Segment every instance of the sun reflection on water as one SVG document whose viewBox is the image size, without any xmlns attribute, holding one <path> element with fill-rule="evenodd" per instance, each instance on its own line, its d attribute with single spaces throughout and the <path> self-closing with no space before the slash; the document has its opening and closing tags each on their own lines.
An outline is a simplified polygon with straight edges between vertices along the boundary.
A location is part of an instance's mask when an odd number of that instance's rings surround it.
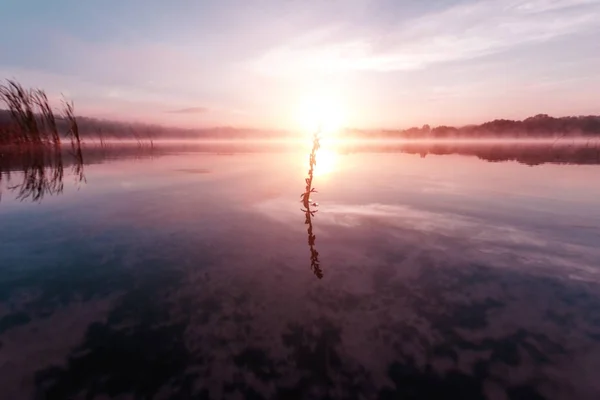
<svg viewBox="0 0 600 400">
<path fill-rule="evenodd" d="M 338 161 L 338 156 L 336 152 L 331 149 L 322 148 L 317 151 L 316 157 L 316 162 L 314 174 L 317 176 L 322 176 L 327 175 L 335 171 Z"/>
</svg>

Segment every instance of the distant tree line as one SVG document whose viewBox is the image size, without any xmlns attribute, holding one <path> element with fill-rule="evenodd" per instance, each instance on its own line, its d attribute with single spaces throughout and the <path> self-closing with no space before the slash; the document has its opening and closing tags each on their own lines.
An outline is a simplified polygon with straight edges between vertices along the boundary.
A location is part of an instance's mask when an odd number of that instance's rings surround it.
<svg viewBox="0 0 600 400">
<path fill-rule="evenodd" d="M 571 137 L 600 137 L 600 116 L 577 116 L 556 118 L 545 114 L 541 114 L 522 120 L 497 119 L 478 125 L 468 125 L 460 127 L 446 126 L 431 127 L 427 125 L 395 130 L 374 130 L 344 129 L 341 133 L 341 137 L 419 139 L 472 138 L 548 138 Z M 77 116 L 77 122 L 81 138 L 95 140 L 126 140 L 149 141 L 160 139 L 231 139 L 276 138 L 286 137 L 289 133 L 277 130 L 242 129 L 230 127 L 220 127 L 197 129 L 170 127 L 153 124 L 113 121 L 109 120 Z M 8 130 L 11 123 L 11 116 L 8 110 L 0 110 L 0 132 Z M 69 121 L 61 116 L 56 116 L 57 132 L 68 132 Z"/>
<path fill-rule="evenodd" d="M 576 116 L 556 118 L 545 114 L 541 114 L 522 120 L 516 120 L 498 119 L 478 125 L 469 125 L 461 127 L 439 126 L 433 128 L 428 125 L 401 130 L 384 130 L 367 133 L 371 137 L 381 137 L 413 139 L 474 138 L 554 138 L 566 136 L 574 137 L 578 136 L 591 137 L 600 137 L 600 116 Z M 357 136 L 363 137 L 367 135 L 365 131 L 355 130 L 346 130 L 345 135 L 350 137 Z"/>
</svg>

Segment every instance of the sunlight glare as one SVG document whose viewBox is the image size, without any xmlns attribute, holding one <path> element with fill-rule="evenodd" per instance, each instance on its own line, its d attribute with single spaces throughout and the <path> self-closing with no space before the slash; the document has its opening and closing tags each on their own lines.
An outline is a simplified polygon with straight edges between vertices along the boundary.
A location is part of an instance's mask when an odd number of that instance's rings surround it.
<svg viewBox="0 0 600 400">
<path fill-rule="evenodd" d="M 316 159 L 316 163 L 314 172 L 315 176 L 321 176 L 326 175 L 334 171 L 337 163 L 337 153 L 331 150 L 322 148 L 317 152 Z"/>
<path fill-rule="evenodd" d="M 298 114 L 298 121 L 302 130 L 311 135 L 320 127 L 321 136 L 330 136 L 336 133 L 342 126 L 343 115 L 340 103 L 329 97 L 323 96 L 317 96 L 305 100 L 300 106 Z"/>
</svg>

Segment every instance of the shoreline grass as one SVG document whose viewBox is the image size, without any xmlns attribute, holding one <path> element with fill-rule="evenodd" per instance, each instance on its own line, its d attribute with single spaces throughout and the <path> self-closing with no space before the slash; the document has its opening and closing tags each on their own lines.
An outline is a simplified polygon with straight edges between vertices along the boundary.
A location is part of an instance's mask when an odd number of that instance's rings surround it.
<svg viewBox="0 0 600 400">
<path fill-rule="evenodd" d="M 55 113 L 44 90 L 40 89 L 26 89 L 19 83 L 13 80 L 6 80 L 6 84 L 0 84 L 0 105 L 4 104 L 10 115 L 10 121 L 4 121 L 0 127 L 0 145 L 6 148 L 13 148 L 18 147 L 25 150 L 34 146 L 56 147 L 61 145 L 61 136 L 69 139 L 72 147 L 75 150 L 81 146 L 81 139 L 72 101 L 62 100 L 62 109 L 58 117 Z M 65 123 L 67 131 L 61 135 L 59 131 L 59 121 Z"/>
<path fill-rule="evenodd" d="M 71 152 L 75 160 L 73 164 L 73 173 L 79 182 L 84 181 L 82 142 L 73 103 L 63 98 L 62 107 L 58 116 L 52 108 L 47 95 L 42 89 L 27 89 L 14 80 L 7 80 L 5 84 L 0 84 L 0 105 L 5 104 L 10 116 L 10 121 L 3 121 L 0 125 L 0 157 L 4 158 L 7 153 L 19 156 L 23 165 L 23 179 L 20 184 L 7 186 L 8 190 L 17 190 L 17 199 L 22 200 L 30 198 L 34 201 L 39 201 L 47 194 L 57 194 L 63 191 L 64 168 L 62 138 L 66 138 L 70 142 Z M 0 169 L 0 181 L 5 172 Z M 61 126 L 67 129 L 61 134 L 60 130 Z M 5 178 L 10 181 L 10 171 Z"/>
</svg>

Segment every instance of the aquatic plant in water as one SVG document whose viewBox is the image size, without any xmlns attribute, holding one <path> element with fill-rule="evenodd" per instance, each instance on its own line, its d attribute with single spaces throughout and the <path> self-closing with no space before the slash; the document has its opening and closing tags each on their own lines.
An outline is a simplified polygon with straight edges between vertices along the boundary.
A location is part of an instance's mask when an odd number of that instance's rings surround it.
<svg viewBox="0 0 600 400">
<path fill-rule="evenodd" d="M 70 140 L 72 154 L 75 159 L 73 163 L 73 172 L 78 182 L 85 181 L 83 155 L 81 147 L 81 139 L 72 101 L 62 100 L 61 116 L 56 117 L 46 94 L 42 89 L 27 89 L 17 82 L 8 79 L 5 84 L 0 84 L 0 104 L 4 103 L 10 116 L 9 121 L 0 121 L 0 156 L 0 183 L 3 177 L 8 181 L 11 177 L 9 165 L 5 165 L 11 159 L 17 159 L 22 168 L 23 180 L 19 185 L 6 185 L 9 190 L 17 191 L 17 198 L 21 200 L 30 198 L 34 201 L 40 201 L 47 194 L 57 194 L 62 192 L 64 171 L 59 127 L 67 129 L 63 136 Z"/>
<path fill-rule="evenodd" d="M 305 190 L 301 195 L 301 201 L 304 207 L 302 210 L 305 214 L 305 224 L 308 225 L 307 231 L 308 237 L 308 242 L 310 253 L 311 269 L 317 278 L 321 279 L 324 276 L 320 265 L 319 254 L 315 247 L 316 236 L 313 232 L 313 226 L 312 219 L 317 211 L 318 204 L 311 199 L 311 195 L 318 191 L 312 186 L 314 175 L 314 169 L 316 165 L 316 155 L 320 147 L 320 130 L 316 130 L 313 136 L 313 146 L 310 154 L 308 175 L 305 179 Z"/>
</svg>

